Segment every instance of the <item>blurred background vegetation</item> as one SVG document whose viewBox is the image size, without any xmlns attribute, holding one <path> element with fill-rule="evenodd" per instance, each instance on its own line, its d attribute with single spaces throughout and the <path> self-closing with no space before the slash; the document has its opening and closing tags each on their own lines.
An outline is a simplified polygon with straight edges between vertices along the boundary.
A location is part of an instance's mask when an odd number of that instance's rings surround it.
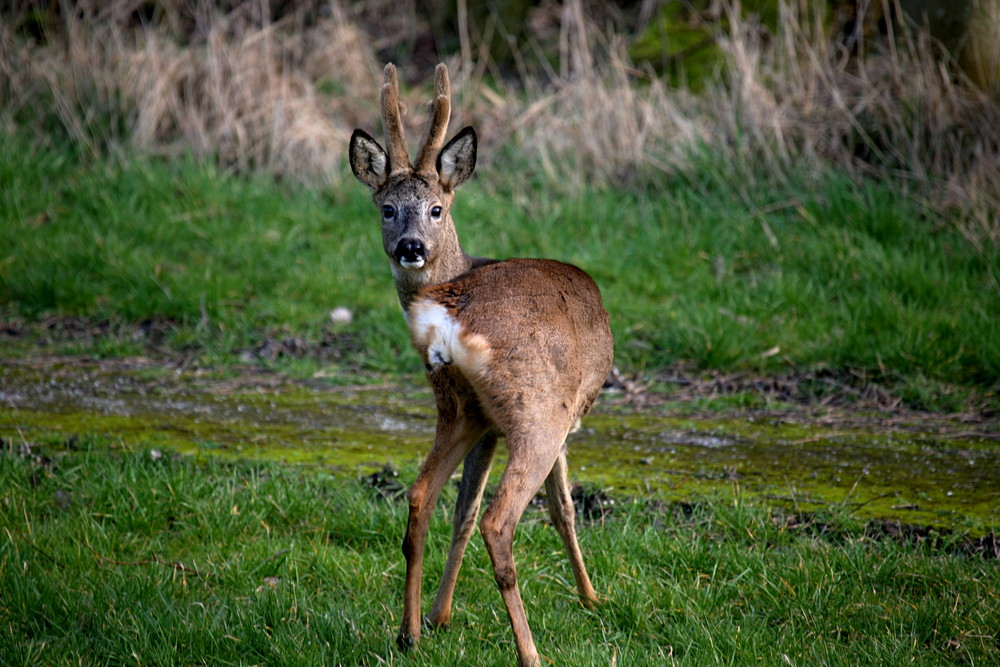
<svg viewBox="0 0 1000 667">
<path fill-rule="evenodd" d="M 1000 0 L 807 0 L 413 1 L 12 0 L 0 9 L 0 131 L 4 138 L 0 178 L 0 311 L 10 332 L 47 318 L 79 317 L 131 327 L 127 340 L 164 328 L 175 349 L 213 348 L 225 358 L 272 348 L 296 356 L 320 348 L 322 362 L 391 373 L 410 352 L 379 251 L 370 203 L 344 161 L 349 134 L 357 126 L 379 136 L 376 100 L 384 62 L 399 64 L 409 137 L 422 134 L 434 63 L 449 63 L 454 93 L 452 128 L 473 123 L 481 136 L 479 178 L 455 206 L 464 241 L 474 254 L 555 256 L 584 266 L 602 285 L 615 328 L 618 362 L 630 373 L 673 376 L 676 368 L 764 373 L 830 373 L 841 383 L 905 385 L 909 404 L 958 407 L 971 395 L 996 396 L 1000 366 Z M 331 324 L 325 314 L 338 304 L 354 310 L 353 324 Z M 959 402 L 938 400 L 953 382 L 965 386 Z M 307 342 L 267 348 L 276 339 Z"/>
<path fill-rule="evenodd" d="M 15 0 L 4 4 L 0 38 L 0 123 L 33 131 L 44 141 L 67 139 L 84 152 L 106 154 L 134 148 L 158 155 L 192 154 L 234 168 L 323 181 L 341 173 L 343 146 L 353 127 L 370 127 L 382 62 L 398 62 L 411 92 L 409 122 L 419 130 L 430 72 L 437 61 L 448 62 L 457 81 L 456 125 L 474 121 L 487 145 L 484 156 L 520 157 L 522 167 L 558 183 L 645 187 L 690 164 L 691 155 L 705 148 L 718 155 L 749 153 L 778 173 L 832 163 L 854 175 L 910 181 L 934 206 L 954 214 L 973 243 L 996 243 L 1000 161 L 1000 2 L 989 0 L 625 0 L 610 3 L 585 0 L 400 1 L 174 0 Z"/>
</svg>

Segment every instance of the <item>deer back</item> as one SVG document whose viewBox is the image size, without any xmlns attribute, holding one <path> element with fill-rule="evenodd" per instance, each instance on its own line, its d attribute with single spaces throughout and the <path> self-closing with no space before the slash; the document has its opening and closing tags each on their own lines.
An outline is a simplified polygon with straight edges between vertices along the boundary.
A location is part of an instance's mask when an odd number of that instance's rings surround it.
<svg viewBox="0 0 1000 667">
<path fill-rule="evenodd" d="M 611 369 L 613 340 L 598 288 L 590 277 L 577 267 L 553 260 L 533 259 L 512 259 L 486 265 L 458 276 L 454 280 L 422 290 L 408 310 L 408 321 L 415 347 L 421 354 L 431 375 L 454 365 L 474 389 L 484 409 L 501 430 L 507 432 L 512 414 L 523 422 L 526 414 L 535 413 L 541 422 L 560 415 L 573 424 L 590 409 Z"/>
</svg>

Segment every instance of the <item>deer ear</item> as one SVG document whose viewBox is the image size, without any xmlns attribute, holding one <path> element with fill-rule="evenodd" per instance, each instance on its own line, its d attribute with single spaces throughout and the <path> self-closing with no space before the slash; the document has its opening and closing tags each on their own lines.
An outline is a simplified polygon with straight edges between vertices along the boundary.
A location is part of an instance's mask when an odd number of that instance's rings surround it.
<svg viewBox="0 0 1000 667">
<path fill-rule="evenodd" d="M 353 172 L 359 181 L 374 191 L 386 183 L 389 172 L 388 158 L 386 153 L 378 143 L 369 135 L 360 129 L 356 129 L 352 135 L 349 146 L 349 160 Z"/>
<path fill-rule="evenodd" d="M 446 190 L 452 190 L 456 188 L 469 178 L 475 169 L 477 152 L 477 139 L 475 131 L 471 126 L 467 126 L 458 133 L 439 153 L 436 162 L 436 167 L 441 183 Z"/>
</svg>

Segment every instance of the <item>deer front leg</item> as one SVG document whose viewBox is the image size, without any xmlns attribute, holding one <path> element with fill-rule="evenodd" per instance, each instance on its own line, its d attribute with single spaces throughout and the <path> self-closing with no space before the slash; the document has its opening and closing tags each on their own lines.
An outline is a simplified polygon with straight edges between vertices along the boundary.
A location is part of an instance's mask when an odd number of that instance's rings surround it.
<svg viewBox="0 0 1000 667">
<path fill-rule="evenodd" d="M 448 556 L 441 582 L 430 614 L 427 619 L 430 625 L 437 627 L 446 626 L 450 623 L 453 595 L 465 550 L 477 521 L 481 500 L 496 447 L 497 435 L 492 432 L 486 432 L 476 443 L 464 460 L 462 479 L 460 483 L 453 522 L 453 534 Z"/>
<path fill-rule="evenodd" d="M 406 564 L 403 613 L 400 630 L 396 641 L 399 648 L 404 650 L 414 645 L 420 638 L 420 611 L 423 556 L 427 529 L 438 496 L 445 483 L 485 428 L 482 424 L 459 416 L 452 419 L 446 419 L 439 415 L 434 443 L 409 493 L 409 516 L 402 549 Z"/>
</svg>

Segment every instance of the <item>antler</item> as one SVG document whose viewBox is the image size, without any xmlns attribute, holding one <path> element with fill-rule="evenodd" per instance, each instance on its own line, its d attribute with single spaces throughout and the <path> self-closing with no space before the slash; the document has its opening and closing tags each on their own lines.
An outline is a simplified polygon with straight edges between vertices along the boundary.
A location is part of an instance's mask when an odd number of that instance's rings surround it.
<svg viewBox="0 0 1000 667">
<path fill-rule="evenodd" d="M 412 168 L 409 158 L 404 129 L 402 124 L 398 82 L 395 66 L 390 63 L 385 66 L 384 73 L 384 80 L 381 96 L 383 125 L 385 133 L 389 157 L 390 177 L 402 173 L 409 172 Z"/>
<path fill-rule="evenodd" d="M 401 117 L 401 109 L 396 69 L 393 64 L 386 64 L 384 72 L 384 83 L 382 89 L 382 117 L 386 138 L 391 176 L 412 171 L 425 174 L 432 174 L 436 172 L 436 157 L 444 142 L 450 118 L 450 82 L 447 66 L 442 63 L 437 65 L 435 72 L 435 96 L 431 104 L 431 116 L 417 158 L 415 170 L 410 163 L 404 130 Z"/>
<path fill-rule="evenodd" d="M 439 63 L 435 71 L 435 97 L 431 104 L 432 109 L 431 117 L 417 157 L 415 171 L 419 173 L 433 173 L 436 169 L 436 157 L 442 146 L 446 135 L 450 117 L 450 84 L 448 70 L 445 64 Z"/>
</svg>

